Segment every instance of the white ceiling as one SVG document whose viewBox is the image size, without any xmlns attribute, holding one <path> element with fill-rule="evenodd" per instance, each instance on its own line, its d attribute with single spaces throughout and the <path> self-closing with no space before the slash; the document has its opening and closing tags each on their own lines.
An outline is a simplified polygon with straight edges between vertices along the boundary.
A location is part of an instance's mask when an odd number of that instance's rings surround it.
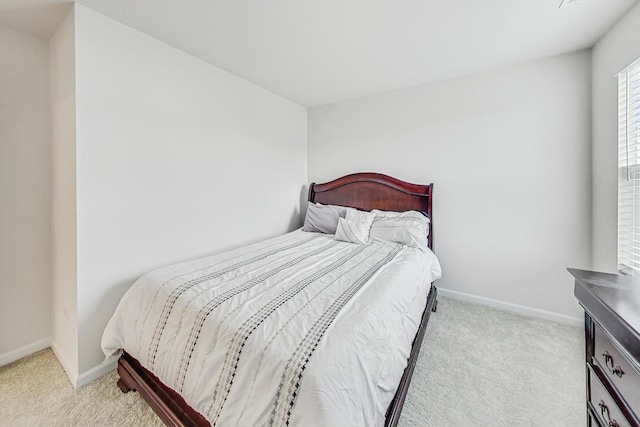
<svg viewBox="0 0 640 427">
<path fill-rule="evenodd" d="M 53 34 L 68 12 L 72 3 L 68 0 L 0 0 L 0 24 L 15 28 L 35 35 L 42 38 L 48 39 Z"/>
<path fill-rule="evenodd" d="M 559 9 L 560 0 L 235 0 L 76 0 L 87 6 L 297 103 L 311 107 L 475 72 L 591 47 L 638 0 L 581 0 Z M 0 0 L 0 19 L 17 4 L 43 4 L 58 8 L 60 0 Z"/>
</svg>

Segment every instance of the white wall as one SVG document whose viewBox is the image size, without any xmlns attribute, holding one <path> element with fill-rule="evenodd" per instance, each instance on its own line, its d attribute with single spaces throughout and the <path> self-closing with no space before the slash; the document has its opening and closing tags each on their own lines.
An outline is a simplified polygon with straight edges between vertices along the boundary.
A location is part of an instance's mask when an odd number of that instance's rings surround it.
<svg viewBox="0 0 640 427">
<path fill-rule="evenodd" d="M 99 344 L 103 330 L 121 296 L 137 277 L 151 269 L 277 235 L 300 225 L 299 204 L 301 191 L 307 182 L 306 151 L 306 109 L 76 3 L 76 46 L 77 192 L 79 372 L 84 373 L 104 360 Z"/>
<path fill-rule="evenodd" d="M 0 25 L 0 273 L 0 365 L 47 346 L 50 333 L 50 220 L 50 201 L 49 178 L 50 173 L 48 51 L 47 42 L 34 36 Z"/>
<path fill-rule="evenodd" d="M 593 48 L 592 66 L 593 72 L 592 82 L 593 98 L 593 258 L 594 269 L 616 273 L 617 267 L 617 100 L 617 79 L 616 74 L 640 57 L 640 2 L 630 10 Z"/>
<path fill-rule="evenodd" d="M 51 217 L 52 231 L 52 297 L 51 301 L 52 313 L 52 347 L 73 382 L 78 375 L 78 330 L 77 307 L 77 264 L 76 201 L 76 141 L 75 118 L 75 30 L 74 11 L 71 10 L 49 42 L 51 103 L 51 170 L 52 211 Z"/>
<path fill-rule="evenodd" d="M 434 206 L 435 248 L 445 270 L 438 286 L 445 289 L 573 317 L 581 315 L 573 293 L 573 282 L 565 267 L 590 268 L 591 261 L 590 52 L 584 51 L 456 79 L 419 86 L 308 110 L 309 181 L 321 182 L 356 171 L 377 171 L 418 183 L 435 182 Z"/>
</svg>

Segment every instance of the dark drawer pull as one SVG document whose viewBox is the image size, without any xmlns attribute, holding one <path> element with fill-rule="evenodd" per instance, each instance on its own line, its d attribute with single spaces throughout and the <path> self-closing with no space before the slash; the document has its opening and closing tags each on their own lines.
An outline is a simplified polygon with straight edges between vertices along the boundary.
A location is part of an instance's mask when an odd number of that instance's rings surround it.
<svg viewBox="0 0 640 427">
<path fill-rule="evenodd" d="M 620 378 L 624 375 L 624 371 L 622 370 L 620 366 L 614 366 L 613 357 L 607 352 L 609 351 L 605 351 L 602 355 L 603 356 L 605 360 L 605 364 L 610 373 L 616 375 Z"/>
<path fill-rule="evenodd" d="M 611 420 L 611 419 L 608 407 L 604 402 L 603 400 L 600 400 L 599 405 L 602 418 L 607 422 L 608 427 L 620 427 L 616 420 Z"/>
</svg>

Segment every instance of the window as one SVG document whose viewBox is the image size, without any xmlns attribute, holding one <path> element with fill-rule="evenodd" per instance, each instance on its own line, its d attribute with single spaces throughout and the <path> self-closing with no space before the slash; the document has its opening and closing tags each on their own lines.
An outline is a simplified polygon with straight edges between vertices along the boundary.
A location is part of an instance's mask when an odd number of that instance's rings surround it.
<svg viewBox="0 0 640 427">
<path fill-rule="evenodd" d="M 640 270 L 640 59 L 618 74 L 618 268 L 621 272 L 632 275 Z"/>
</svg>

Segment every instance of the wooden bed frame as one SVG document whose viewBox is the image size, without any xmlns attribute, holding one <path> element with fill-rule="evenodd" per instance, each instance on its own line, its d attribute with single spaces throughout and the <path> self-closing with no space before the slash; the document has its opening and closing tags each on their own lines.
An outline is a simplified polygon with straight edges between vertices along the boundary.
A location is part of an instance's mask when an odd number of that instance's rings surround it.
<svg viewBox="0 0 640 427">
<path fill-rule="evenodd" d="M 416 210 L 421 212 L 431 219 L 428 239 L 429 247 L 433 249 L 433 224 L 432 201 L 433 184 L 421 185 L 408 183 L 385 175 L 374 173 L 356 173 L 325 183 L 310 185 L 308 197 L 309 202 L 347 206 L 369 211 L 373 209 L 396 211 Z M 138 391 L 151 407 L 168 426 L 210 426 L 209 422 L 199 413 L 188 405 L 180 395 L 162 383 L 156 376 L 146 369 L 134 358 L 125 351 L 118 362 L 118 372 L 120 377 L 117 383 L 120 389 L 125 393 L 132 390 Z M 431 312 L 437 309 L 437 288 L 432 284 L 430 289 L 420 325 L 413 342 L 409 359 L 395 395 L 386 413 L 385 426 L 397 426 L 418 356 Z"/>
</svg>

